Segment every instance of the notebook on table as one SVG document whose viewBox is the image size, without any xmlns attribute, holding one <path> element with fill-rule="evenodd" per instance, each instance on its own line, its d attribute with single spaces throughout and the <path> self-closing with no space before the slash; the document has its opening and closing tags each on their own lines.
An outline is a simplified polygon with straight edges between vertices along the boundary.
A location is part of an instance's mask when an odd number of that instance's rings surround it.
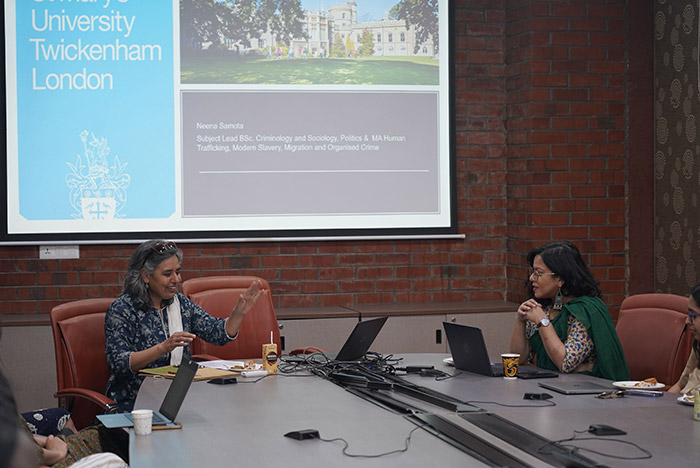
<svg viewBox="0 0 700 468">
<path fill-rule="evenodd" d="M 197 371 L 193 381 L 209 380 L 216 378 L 225 378 L 240 374 L 240 371 L 201 366 Z M 157 376 L 169 379 L 174 379 L 178 369 L 176 366 L 162 366 L 164 367 L 149 368 L 145 368 L 139 371 L 139 376 Z"/>
<path fill-rule="evenodd" d="M 504 374 L 502 363 L 491 363 L 481 328 L 449 322 L 443 322 L 443 325 L 455 368 L 462 370 L 487 376 L 502 377 Z M 534 369 L 524 368 L 518 368 L 519 375 L 527 374 L 533 376 L 540 374 L 548 376 L 555 376 L 551 372 Z"/>
<path fill-rule="evenodd" d="M 187 359 L 182 361 L 166 393 L 159 410 L 153 412 L 153 425 L 165 425 L 174 423 L 177 415 L 197 372 L 199 365 L 195 362 Z M 106 414 L 96 416 L 106 428 L 128 427 L 133 427 L 133 422 L 130 413 L 118 413 L 116 414 Z"/>
<path fill-rule="evenodd" d="M 376 319 L 361 321 L 356 324 L 353 330 L 338 353 L 326 353 L 327 358 L 337 361 L 359 361 L 367 352 L 387 320 L 388 317 L 382 317 Z"/>
</svg>

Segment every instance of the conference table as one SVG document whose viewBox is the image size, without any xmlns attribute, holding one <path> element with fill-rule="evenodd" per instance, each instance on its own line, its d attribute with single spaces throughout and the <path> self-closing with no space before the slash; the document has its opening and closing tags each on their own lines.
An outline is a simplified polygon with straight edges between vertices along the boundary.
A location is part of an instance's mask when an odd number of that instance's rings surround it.
<svg viewBox="0 0 700 468">
<path fill-rule="evenodd" d="M 183 425 L 181 429 L 156 431 L 146 436 L 130 435 L 130 466 L 134 468 L 166 466 L 206 466 L 307 467 L 323 465 L 337 467 L 479 467 L 500 465 L 465 452 L 414 419 L 375 404 L 332 382 L 307 372 L 273 375 L 260 379 L 239 377 L 237 384 L 217 385 L 194 381 L 176 419 Z M 452 396 L 538 436 L 555 442 L 575 436 L 580 439 L 566 444 L 590 450 L 577 453 L 603 466 L 618 467 L 697 467 L 700 462 L 700 422 L 693 419 L 693 407 L 679 403 L 676 395 L 666 394 L 657 398 L 627 395 L 623 398 L 599 399 L 592 395 L 564 395 L 539 387 L 537 379 L 508 380 L 459 371 L 443 362 L 446 355 L 432 354 L 402 355 L 400 366 L 432 366 L 454 376 L 444 380 L 412 374 L 403 377 L 412 383 Z M 522 462 L 524 466 L 547 467 L 551 464 L 510 444 L 452 410 L 420 401 L 410 400 L 426 414 L 436 415 Z M 147 377 L 139 392 L 135 407 L 158 409 L 170 382 L 166 379 Z M 344 441 L 298 440 L 283 436 L 289 431 L 316 429 L 322 439 L 343 439 L 348 445 L 344 455 Z M 620 436 L 595 436 L 585 431 L 593 424 L 608 424 L 628 433 Z M 611 383 L 588 375 L 559 375 L 558 381 L 592 380 L 606 385 Z M 551 394 L 553 398 L 547 402 L 522 399 L 526 392 Z M 641 459 L 645 455 L 638 447 L 648 450 L 652 457 Z"/>
</svg>

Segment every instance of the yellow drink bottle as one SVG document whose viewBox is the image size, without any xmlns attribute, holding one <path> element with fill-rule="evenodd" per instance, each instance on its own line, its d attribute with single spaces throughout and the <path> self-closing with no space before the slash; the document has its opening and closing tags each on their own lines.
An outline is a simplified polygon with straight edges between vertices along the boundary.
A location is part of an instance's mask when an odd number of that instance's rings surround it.
<svg viewBox="0 0 700 468">
<path fill-rule="evenodd" d="M 262 359 L 264 368 L 268 374 L 276 374 L 278 371 L 278 352 L 277 345 L 273 341 L 273 334 L 271 331 L 270 338 L 271 336 L 270 343 L 262 345 Z"/>
</svg>

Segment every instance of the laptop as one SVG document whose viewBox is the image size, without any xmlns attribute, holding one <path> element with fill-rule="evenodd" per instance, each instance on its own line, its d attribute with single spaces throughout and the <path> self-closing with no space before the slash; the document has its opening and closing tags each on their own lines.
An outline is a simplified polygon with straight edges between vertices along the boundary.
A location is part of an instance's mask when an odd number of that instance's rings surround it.
<svg viewBox="0 0 700 468">
<path fill-rule="evenodd" d="M 606 385 L 594 382 L 582 381 L 560 381 L 556 382 L 540 382 L 538 386 L 567 395 L 590 394 L 596 394 L 608 391 L 612 391 L 615 390 L 612 385 Z"/>
<path fill-rule="evenodd" d="M 376 319 L 361 321 L 356 324 L 353 330 L 338 353 L 326 353 L 326 356 L 332 360 L 339 361 L 359 361 L 367 352 L 387 320 L 388 317 L 382 317 Z"/>
<path fill-rule="evenodd" d="M 481 329 L 476 327 L 448 322 L 443 322 L 443 325 L 455 368 L 466 371 L 488 376 L 503 376 L 504 373 L 502 365 L 491 363 Z"/>
<path fill-rule="evenodd" d="M 166 425 L 175 423 L 175 419 L 185 398 L 199 366 L 197 363 L 188 359 L 183 359 L 174 378 L 171 383 L 158 411 L 153 411 L 153 425 Z M 103 424 L 106 428 L 127 427 L 133 427 L 133 423 L 130 412 L 113 414 L 98 415 L 97 417 Z"/>
<path fill-rule="evenodd" d="M 477 327 L 448 322 L 442 322 L 445 332 L 455 368 L 487 376 L 501 377 L 505 374 L 501 363 L 491 363 L 483 335 L 482 330 Z M 518 375 L 532 378 L 540 376 L 545 377 L 557 377 L 558 375 L 548 371 L 524 368 L 518 368 Z"/>
</svg>

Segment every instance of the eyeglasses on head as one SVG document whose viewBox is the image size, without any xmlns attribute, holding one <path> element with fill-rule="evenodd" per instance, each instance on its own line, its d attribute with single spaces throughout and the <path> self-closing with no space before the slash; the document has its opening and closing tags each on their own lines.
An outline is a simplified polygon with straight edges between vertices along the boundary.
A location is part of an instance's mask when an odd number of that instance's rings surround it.
<svg viewBox="0 0 700 468">
<path fill-rule="evenodd" d="M 167 242 L 159 242 L 153 245 L 151 248 L 152 251 L 158 254 L 162 254 L 168 251 L 177 250 L 177 245 L 173 242 L 169 241 Z"/>
</svg>

